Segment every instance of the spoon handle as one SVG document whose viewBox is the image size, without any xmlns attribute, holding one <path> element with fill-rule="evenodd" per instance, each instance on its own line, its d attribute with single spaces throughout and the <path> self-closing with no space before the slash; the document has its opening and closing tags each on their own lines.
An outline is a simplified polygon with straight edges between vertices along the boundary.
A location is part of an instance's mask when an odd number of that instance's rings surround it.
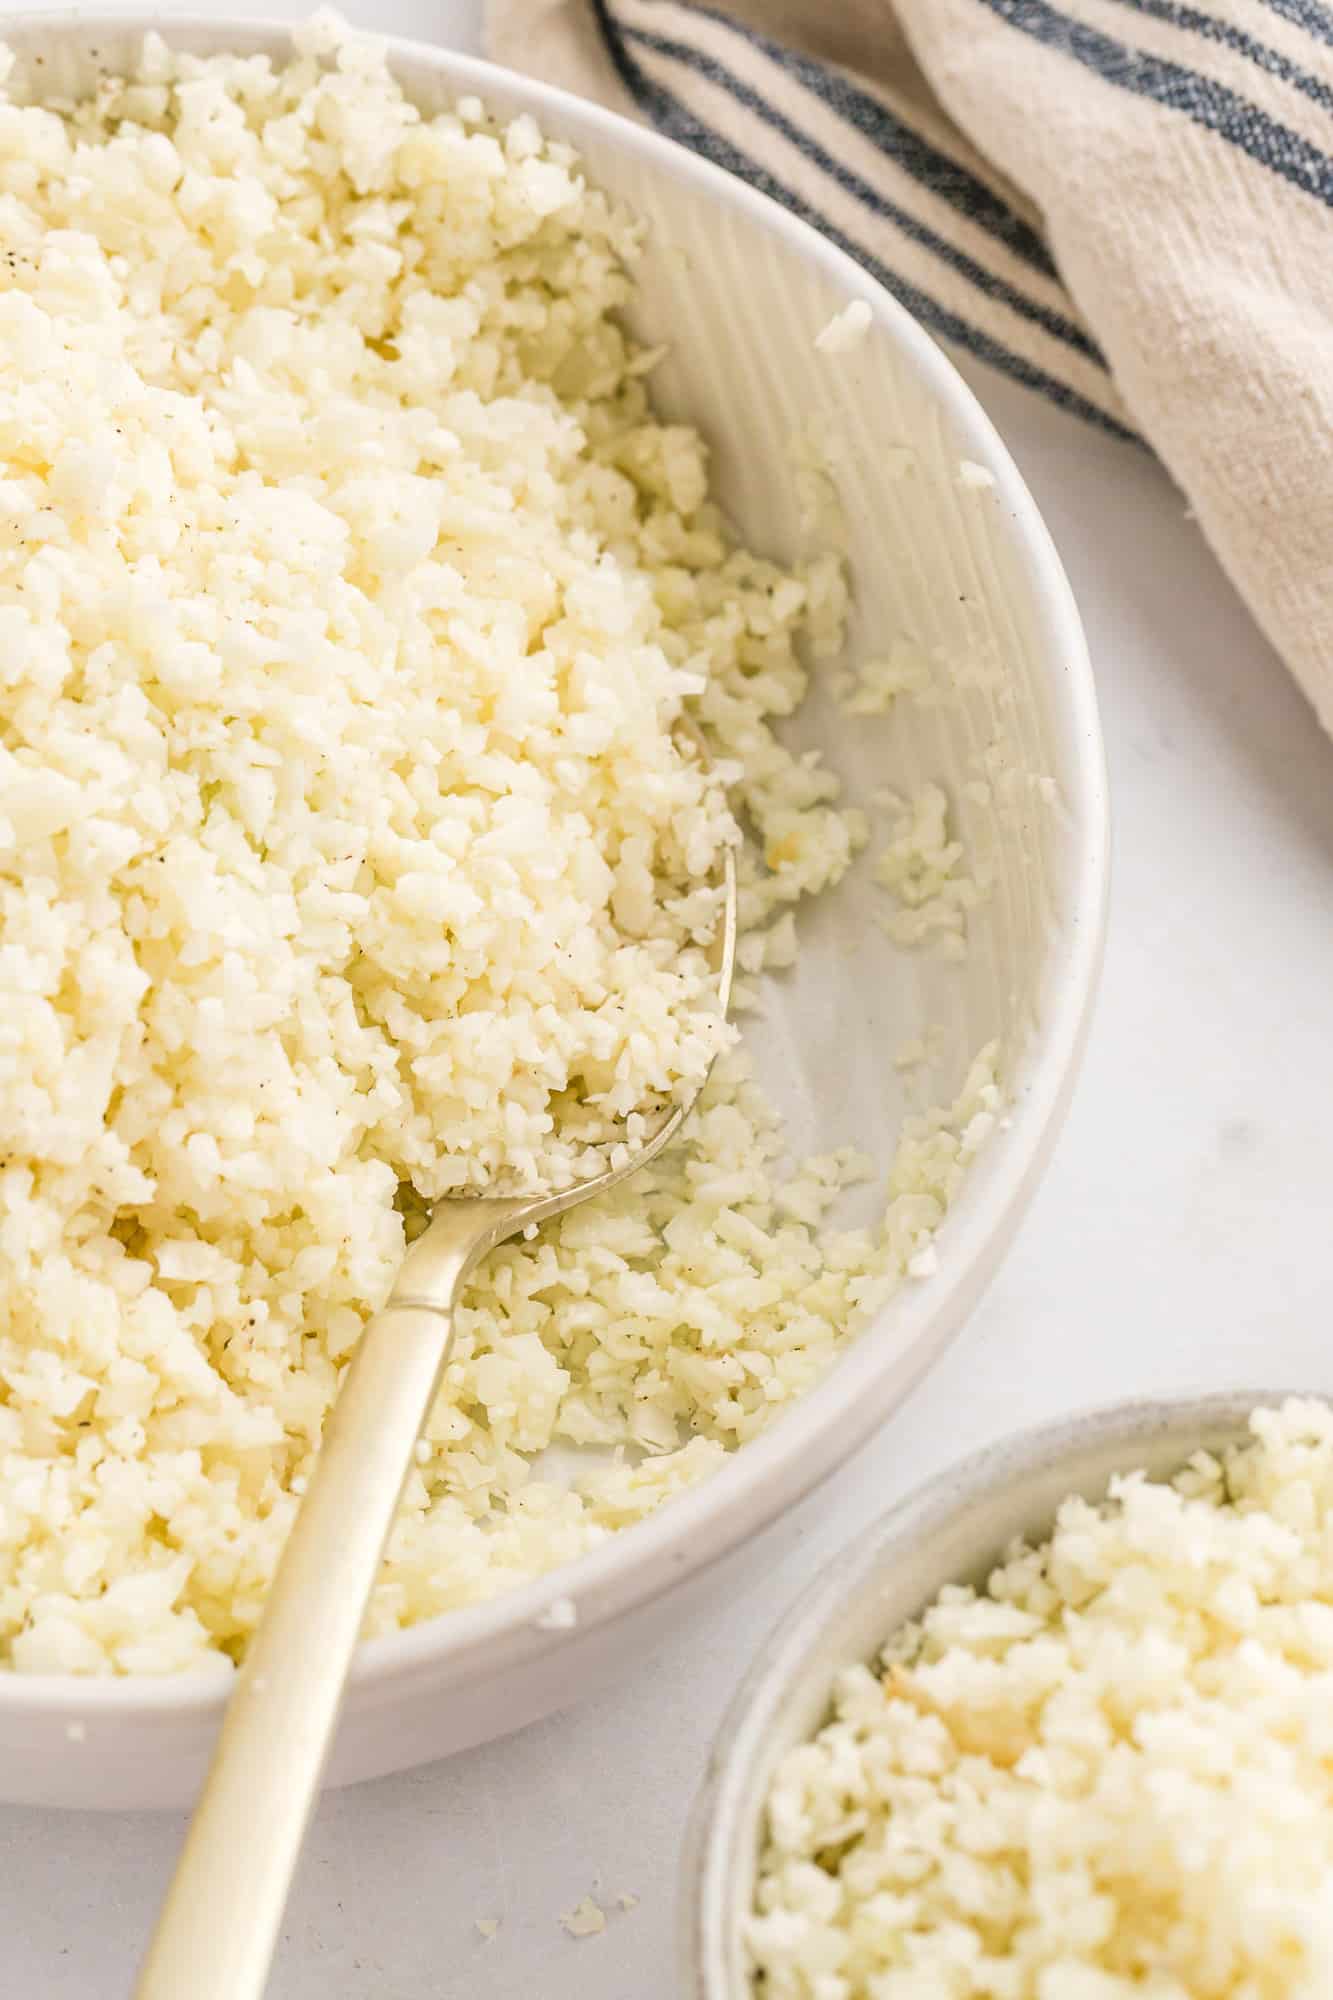
<svg viewBox="0 0 1333 2000">
<path fill-rule="evenodd" d="M 289 1889 L 341 1704 L 344 1685 L 407 1473 L 451 1346 L 453 1297 L 471 1260 L 479 1225 L 474 1207 L 466 1232 L 457 1226 L 420 1261 L 410 1255 L 390 1304 L 365 1328 L 326 1428 L 310 1482 L 280 1561 L 262 1619 L 229 1702 L 213 1761 L 137 1985 L 136 2000 L 257 2000 L 263 1992 Z"/>
</svg>

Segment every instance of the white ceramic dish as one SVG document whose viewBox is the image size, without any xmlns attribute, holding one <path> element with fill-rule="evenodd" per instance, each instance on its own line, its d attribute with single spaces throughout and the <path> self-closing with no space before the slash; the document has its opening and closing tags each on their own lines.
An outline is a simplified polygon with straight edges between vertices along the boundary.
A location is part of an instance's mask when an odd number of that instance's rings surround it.
<svg viewBox="0 0 1333 2000">
<path fill-rule="evenodd" d="M 1143 1467 L 1156 1478 L 1171 1475 L 1198 1449 L 1218 1449 L 1239 1440 L 1253 1408 L 1282 1402 L 1290 1390 L 1125 1403 L 1037 1428 L 982 1451 L 925 1484 L 854 1542 L 797 1603 L 770 1637 L 723 1720 L 691 1822 L 682 1879 L 680 1992 L 691 2000 L 750 2000 L 742 1927 L 753 1902 L 763 1809 L 773 1771 L 785 1752 L 813 1736 L 828 1712 L 835 1673 L 853 1662 L 872 1659 L 895 1629 L 921 1612 L 947 1582 L 982 1584 L 1007 1544 L 1017 1536 L 1044 1539 L 1060 1501 L 1071 1493 L 1099 1499 L 1113 1474 Z"/>
<path fill-rule="evenodd" d="M 995 1269 L 1032 1194 L 1071 1092 L 1096 980 L 1104 924 L 1107 826 L 1103 757 L 1085 643 L 1065 577 L 1035 507 L 987 419 L 930 339 L 858 266 L 773 204 L 656 136 L 548 88 L 438 49 L 391 44 L 395 72 L 425 111 L 474 92 L 503 114 L 530 110 L 548 133 L 574 143 L 596 180 L 632 205 L 650 227 L 634 322 L 671 351 L 657 378 L 659 401 L 710 437 L 719 492 L 749 544 L 788 555 L 804 544 L 789 441 L 813 423 L 836 466 L 857 603 L 854 657 L 904 631 L 968 671 L 939 706 L 903 705 L 889 722 L 851 723 L 817 690 L 795 727 L 801 741 L 824 746 L 857 796 L 936 779 L 951 793 L 973 858 L 995 862 L 996 889 L 973 923 L 965 966 L 896 954 L 875 924 L 865 870 L 824 901 L 806 924 L 801 962 L 773 999 L 758 1051 L 799 1146 L 860 1141 L 886 1156 L 907 1103 L 949 1101 L 973 1052 L 997 1035 L 1004 1042 L 1013 1116 L 980 1158 L 941 1239 L 939 1274 L 905 1288 L 816 1393 L 706 1485 L 564 1571 L 494 1601 L 362 1648 L 330 1776 L 337 1785 L 422 1762 L 522 1725 L 632 1666 L 693 1604 L 726 1587 L 726 1563 L 882 1424 L 962 1323 Z M 91 1681 L 0 1676 L 0 1796 L 15 1802 L 115 1808 L 188 1802 L 204 1768 L 223 1699 L 218 1679 Z M 42 95 L 86 94 L 99 73 L 131 66 L 148 26 L 193 52 L 286 50 L 286 29 L 265 23 L 66 15 L 15 17 L 3 33 L 23 56 L 41 56 Z M 852 297 L 872 309 L 867 338 L 837 359 L 816 352 L 814 335 Z M 894 1067 L 894 1051 L 933 1028 L 931 1062 L 909 1079 Z M 989 803 L 963 793 L 988 756 L 1002 759 L 1001 782 Z M 542 1611 L 565 1595 L 578 1605 L 574 1630 L 543 1630 Z M 959 478 L 963 459 L 985 468 L 990 487 Z"/>
</svg>

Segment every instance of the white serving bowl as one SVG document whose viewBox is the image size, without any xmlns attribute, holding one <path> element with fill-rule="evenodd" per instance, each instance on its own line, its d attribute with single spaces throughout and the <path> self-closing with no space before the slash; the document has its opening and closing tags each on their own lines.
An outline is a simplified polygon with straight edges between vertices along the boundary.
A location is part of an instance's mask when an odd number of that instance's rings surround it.
<svg viewBox="0 0 1333 2000">
<path fill-rule="evenodd" d="M 650 224 L 634 325 L 671 349 L 656 379 L 662 406 L 700 426 L 712 442 L 717 489 L 749 544 L 783 556 L 806 547 L 790 440 L 812 423 L 836 466 L 856 601 L 854 658 L 906 633 L 966 670 L 939 705 L 902 704 L 890 720 L 851 722 L 818 689 L 793 728 L 799 742 L 824 746 L 857 796 L 937 779 L 952 798 L 969 851 L 997 873 L 962 966 L 896 953 L 872 918 L 879 892 L 863 867 L 809 913 L 800 963 L 774 993 L 757 1052 L 798 1145 L 863 1142 L 886 1158 L 908 1102 L 948 1102 L 977 1049 L 1000 1037 L 1013 1114 L 984 1150 L 942 1235 L 938 1275 L 906 1286 L 815 1393 L 705 1485 L 563 1571 L 497 1599 L 362 1647 L 329 1779 L 338 1785 L 413 1765 L 519 1727 L 632 1667 L 694 1605 L 728 1587 L 727 1563 L 883 1423 L 961 1325 L 994 1272 L 1034 1190 L 1071 1092 L 1099 966 L 1106 892 L 1107 814 L 1102 750 L 1085 642 L 1065 577 L 1037 510 L 988 420 L 928 336 L 860 267 L 771 202 L 649 132 L 535 82 L 427 46 L 394 43 L 392 64 L 409 94 L 428 112 L 472 92 L 503 113 L 532 112 L 547 133 L 575 144 L 593 176 Z M 218 1677 L 87 1681 L 0 1675 L 0 1797 L 16 1802 L 114 1808 L 187 1803 L 203 1773 L 224 1697 Z M 148 27 L 188 51 L 286 51 L 287 29 L 260 22 L 65 15 L 15 17 L 3 33 L 22 56 L 40 56 L 43 95 L 85 94 L 101 72 L 131 67 Z M 820 327 L 854 297 L 873 314 L 867 338 L 835 359 L 814 349 Z M 910 1079 L 894 1066 L 895 1051 L 931 1029 L 931 1061 Z M 557 1596 L 576 1601 L 576 1628 L 547 1631 L 538 1620 Z M 1002 760 L 989 802 L 977 787 L 986 755 Z M 992 487 L 959 478 L 964 459 L 992 475 Z"/>
<path fill-rule="evenodd" d="M 813 1737 L 828 1714 L 836 1674 L 849 1665 L 873 1659 L 893 1632 L 923 1611 L 949 1582 L 982 1585 L 1012 1539 L 1045 1540 L 1060 1502 L 1070 1494 L 1102 1499 L 1112 1475 L 1142 1468 L 1158 1479 L 1174 1473 L 1199 1449 L 1218 1450 L 1242 1439 L 1252 1409 L 1284 1402 L 1289 1390 L 1126 1403 L 1036 1428 L 977 1453 L 923 1485 L 850 1545 L 799 1600 L 767 1641 L 723 1720 L 691 1821 L 682 1876 L 680 1992 L 690 2000 L 750 2000 L 743 1927 L 753 1904 L 765 1801 L 776 1766 L 789 1750 Z"/>
</svg>

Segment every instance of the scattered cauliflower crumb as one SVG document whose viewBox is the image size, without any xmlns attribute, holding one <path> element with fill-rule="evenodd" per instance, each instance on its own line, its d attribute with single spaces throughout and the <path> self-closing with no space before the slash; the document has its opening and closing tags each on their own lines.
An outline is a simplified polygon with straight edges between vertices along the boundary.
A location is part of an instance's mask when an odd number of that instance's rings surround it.
<svg viewBox="0 0 1333 2000">
<path fill-rule="evenodd" d="M 73 1720 L 66 1725 L 65 1732 L 66 1738 L 73 1743 L 81 1743 L 85 1741 L 87 1736 L 87 1726 L 82 1720 Z"/>
<path fill-rule="evenodd" d="M 749 933 L 739 941 L 737 955 L 742 970 L 749 973 L 787 968 L 794 964 L 797 956 L 797 939 L 794 913 L 787 911 L 766 929 Z"/>
<path fill-rule="evenodd" d="M 889 845 L 875 860 L 875 879 L 894 893 L 900 907 L 882 918 L 884 929 L 895 942 L 909 947 L 932 941 L 941 956 L 961 959 L 965 953 L 965 915 L 984 901 L 990 886 L 988 871 L 965 872 L 962 843 L 950 836 L 948 800 L 939 785 L 926 784 L 902 805 Z"/>
<path fill-rule="evenodd" d="M 992 489 L 996 483 L 994 474 L 986 467 L 975 461 L 964 459 L 959 464 L 959 482 L 962 486 L 975 489 Z"/>
<path fill-rule="evenodd" d="M 887 655 L 874 657 L 867 661 L 854 676 L 851 687 L 842 698 L 842 705 L 848 714 L 863 716 L 887 713 L 901 695 L 927 703 L 936 696 L 935 680 L 925 651 L 909 639 L 899 638 L 893 642 Z"/>
<path fill-rule="evenodd" d="M 606 1930 L 606 1918 L 604 1912 L 591 1896 L 585 1896 L 575 1908 L 563 1914 L 560 1919 L 561 1925 L 572 1938 L 580 1939 L 600 1934 Z"/>
<path fill-rule="evenodd" d="M 623 1892 L 616 1898 L 618 1907 L 623 1911 L 628 1912 L 639 1906 L 640 1898 L 632 1892 Z"/>
<path fill-rule="evenodd" d="M 1217 1458 L 1201 1452 L 1167 1485 L 1137 1474 L 1115 1479 L 1104 1502 L 1064 1501 L 1048 1543 L 1011 1548 L 982 1593 L 953 1585 L 886 1645 L 880 1671 L 857 1665 L 837 1676 L 830 1718 L 815 1738 L 782 1758 L 769 1793 L 755 1911 L 747 1928 L 756 1992 L 764 2000 L 919 2000 L 1327 2000 L 1333 1963 L 1333 1407 L 1310 1399 L 1255 1413 L 1249 1441 Z"/>
<path fill-rule="evenodd" d="M 863 341 L 872 323 L 872 313 L 868 302 L 859 299 L 852 301 L 832 317 L 816 336 L 814 344 L 819 351 L 830 354 L 843 354 Z"/>
<path fill-rule="evenodd" d="M 927 1029 L 924 1034 L 910 1038 L 900 1045 L 894 1057 L 895 1068 L 904 1071 L 918 1068 L 924 1064 L 933 1064 L 939 1061 L 945 1039 L 945 1031 L 942 1024 L 936 1023 Z"/>
<path fill-rule="evenodd" d="M 826 424 L 812 418 L 791 434 L 787 441 L 787 455 L 793 471 L 793 489 L 797 504 L 799 524 L 803 537 L 824 547 L 844 547 L 846 538 L 846 520 L 834 475 Z"/>
<path fill-rule="evenodd" d="M 496 1936 L 500 1927 L 500 1918 L 480 1918 L 475 1921 L 475 1927 L 484 1942 L 491 1942 Z"/>
<path fill-rule="evenodd" d="M 1007 744 L 997 741 L 989 744 L 968 762 L 980 775 L 976 781 L 966 781 L 962 788 L 963 795 L 983 803 L 979 786 L 986 787 L 990 801 L 1022 813 L 1028 810 L 1034 794 L 1045 805 L 1055 805 L 1059 799 L 1059 787 L 1049 773 L 1026 768 L 1018 763 Z"/>
</svg>

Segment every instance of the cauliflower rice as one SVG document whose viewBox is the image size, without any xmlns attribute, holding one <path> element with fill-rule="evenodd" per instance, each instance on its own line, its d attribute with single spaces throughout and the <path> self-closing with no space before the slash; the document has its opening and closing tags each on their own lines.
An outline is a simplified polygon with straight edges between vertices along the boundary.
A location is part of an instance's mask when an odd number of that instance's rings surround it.
<svg viewBox="0 0 1333 2000">
<path fill-rule="evenodd" d="M 376 46 L 323 17 L 297 35 L 294 59 L 175 57 L 150 36 L 139 72 L 78 105 L 36 107 L 16 71 L 0 126 L 0 1260 L 0 1662 L 22 1672 L 163 1673 L 235 1660 L 254 1624 L 350 1349 L 390 1285 L 413 1213 L 445 1191 L 586 1177 L 651 1106 L 688 1093 L 719 1057 L 687 1141 L 626 1188 L 493 1255 L 465 1297 L 448 1375 L 413 1471 L 369 1622 L 379 1633 L 491 1595 L 577 1555 L 709 1472 L 808 1388 L 924 1249 L 997 1112 L 993 1051 L 981 1057 L 954 1105 L 905 1128 L 878 1230 L 833 1229 L 829 1209 L 869 1163 L 845 1152 L 781 1172 L 782 1133 L 717 1012 L 709 963 L 721 852 L 740 841 L 742 964 L 751 974 L 792 959 L 794 905 L 840 879 L 867 832 L 826 771 L 772 734 L 806 686 L 801 655 L 837 652 L 846 586 L 832 557 L 784 570 L 731 545 L 709 499 L 701 440 L 653 417 L 641 355 L 619 328 L 638 232 L 525 117 L 501 129 L 472 101 L 427 122 L 402 99 Z M 572 1482 L 541 1462 L 554 1443 L 602 1450 Z M 678 744 L 687 707 L 711 747 L 711 772 Z"/>
<path fill-rule="evenodd" d="M 771 1788 L 751 1948 L 764 2000 L 1326 2000 L 1333 1987 L 1333 1407 L 1298 1401 L 1253 1416 L 1250 1441 L 1218 1459 L 1201 1453 L 1169 1484 L 1121 1477 L 1100 1506 L 1067 1499 L 1048 1544 L 1014 1549 L 981 1594 L 952 1587 L 886 1647 L 882 1673 L 858 1666 L 839 1677 L 830 1722 L 782 1761 Z"/>
</svg>

